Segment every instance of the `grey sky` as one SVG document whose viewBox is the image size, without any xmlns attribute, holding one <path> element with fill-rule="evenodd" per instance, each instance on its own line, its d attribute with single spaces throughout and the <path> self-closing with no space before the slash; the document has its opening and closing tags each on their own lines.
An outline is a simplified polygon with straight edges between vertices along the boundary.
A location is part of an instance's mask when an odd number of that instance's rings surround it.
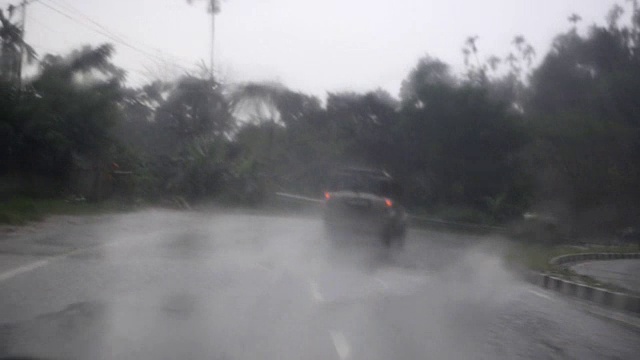
<svg viewBox="0 0 640 360">
<path fill-rule="evenodd" d="M 277 80 L 294 89 L 323 96 L 328 91 L 351 90 L 362 91 L 383 87 L 395 95 L 402 81 L 419 58 L 428 53 L 462 69 L 461 46 L 468 35 L 479 35 L 479 50 L 486 56 L 491 54 L 504 55 L 508 52 L 513 35 L 522 34 L 532 43 L 540 56 L 546 52 L 554 35 L 568 28 L 567 18 L 573 11 L 583 17 L 582 28 L 594 22 L 602 23 L 609 8 L 616 3 L 624 4 L 623 0 L 367 0 L 222 0 L 222 12 L 217 15 L 216 42 L 216 56 L 219 71 L 229 81 L 262 80 Z M 27 38 L 41 53 L 66 51 L 86 43 L 96 44 L 111 40 L 99 33 L 108 30 L 119 35 L 142 52 L 117 44 L 116 63 L 130 71 L 130 80 L 138 85 L 149 68 L 155 75 L 170 76 L 182 70 L 173 65 L 159 65 L 159 59 L 188 68 L 208 58 L 210 21 L 203 0 L 190 6 L 184 0 L 39 0 L 29 6 Z M 56 8 L 76 20 L 61 15 L 45 5 Z M 0 4 L 15 3 L 19 0 L 0 0 Z M 105 27 L 97 27 L 91 20 Z"/>
</svg>

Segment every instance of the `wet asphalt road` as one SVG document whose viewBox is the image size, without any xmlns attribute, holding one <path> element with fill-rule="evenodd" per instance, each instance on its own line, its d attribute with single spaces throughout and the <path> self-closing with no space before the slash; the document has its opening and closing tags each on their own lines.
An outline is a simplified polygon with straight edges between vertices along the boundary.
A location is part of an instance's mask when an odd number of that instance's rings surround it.
<svg viewBox="0 0 640 360">
<path fill-rule="evenodd" d="M 0 236 L 0 356 L 26 355 L 47 359 L 489 359 L 636 359 L 640 351 L 640 335 L 636 331 L 590 315 L 570 301 L 517 280 L 506 271 L 500 259 L 501 241 L 426 231 L 410 232 L 405 249 L 388 251 L 371 240 L 356 238 L 349 245 L 335 246 L 324 240 L 318 219 L 231 214 L 210 214 L 163 211 L 146 211 L 141 213 L 90 218 L 60 218 L 14 234 Z"/>
</svg>

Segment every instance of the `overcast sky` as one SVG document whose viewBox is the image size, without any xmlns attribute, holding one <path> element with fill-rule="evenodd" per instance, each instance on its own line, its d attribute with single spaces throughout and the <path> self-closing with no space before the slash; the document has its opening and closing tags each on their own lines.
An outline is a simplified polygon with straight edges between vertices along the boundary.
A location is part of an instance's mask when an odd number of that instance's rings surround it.
<svg viewBox="0 0 640 360">
<path fill-rule="evenodd" d="M 569 27 L 567 17 L 574 12 L 583 17 L 582 28 L 595 22 L 603 23 L 608 10 L 615 3 L 625 4 L 623 0 L 324 0 L 222 0 L 220 13 L 216 17 L 216 68 L 227 81 L 277 80 L 294 89 L 322 96 L 328 91 L 356 90 L 363 91 L 383 87 L 396 96 L 401 82 L 422 55 L 429 54 L 453 65 L 455 69 L 462 69 L 461 45 L 469 35 L 479 35 L 478 47 L 483 55 L 504 55 L 509 52 L 511 39 L 518 34 L 524 35 L 541 56 L 547 51 L 554 36 Z M 27 39 L 40 53 L 65 52 L 82 44 L 96 44 L 113 41 L 104 35 L 116 36 L 131 47 L 117 43 L 116 64 L 130 71 L 129 80 L 138 85 L 149 71 L 155 76 L 169 77 L 209 58 L 210 18 L 206 11 L 206 0 L 196 1 L 190 6 L 186 0 L 37 0 L 28 7 Z M 0 0 L 2 6 L 19 0 Z"/>
</svg>

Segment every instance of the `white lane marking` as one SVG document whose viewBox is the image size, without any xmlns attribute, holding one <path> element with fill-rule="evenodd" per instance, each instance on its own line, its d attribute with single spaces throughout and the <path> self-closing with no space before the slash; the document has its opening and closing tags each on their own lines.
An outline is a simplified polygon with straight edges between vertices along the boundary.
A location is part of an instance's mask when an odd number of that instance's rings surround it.
<svg viewBox="0 0 640 360">
<path fill-rule="evenodd" d="M 78 248 L 65 253 L 48 257 L 4 272 L 0 274 L 0 282 L 3 282 L 21 274 L 29 272 L 48 265 L 53 262 L 85 252 L 89 252 L 101 248 L 107 248 L 116 247 L 133 243 L 132 239 L 127 240 L 118 240 L 82 248 Z M 140 238 L 145 239 L 155 240 L 155 238 L 149 236 L 152 234 L 145 234 Z"/>
<path fill-rule="evenodd" d="M 0 282 L 3 282 L 21 274 L 29 272 L 46 266 L 56 261 L 61 260 L 80 253 L 93 251 L 99 248 L 116 247 L 128 243 L 127 241 L 114 241 L 107 243 L 91 246 L 84 248 L 80 248 L 61 254 L 48 257 L 7 271 L 0 274 Z"/>
<path fill-rule="evenodd" d="M 330 335 L 337 353 L 340 359 L 343 360 L 349 359 L 351 352 L 350 346 L 345 337 L 343 333 L 339 331 L 330 331 Z"/>
<path fill-rule="evenodd" d="M 321 293 L 320 293 L 318 284 L 314 281 L 311 281 L 309 284 L 311 294 L 316 302 L 323 302 L 324 300 L 324 298 Z"/>
<path fill-rule="evenodd" d="M 88 250 L 92 249 L 94 247 L 86 249 L 78 249 L 59 255 L 53 256 L 24 265 L 2 273 L 0 273 L 0 282 L 3 282 L 21 274 L 29 272 L 48 265 L 52 262 L 77 254 L 81 251 Z"/>
<path fill-rule="evenodd" d="M 14 277 L 23 273 L 28 272 L 47 265 L 51 262 L 48 258 L 47 260 L 42 260 L 31 263 L 5 272 L 0 274 L 0 283 Z"/>
<path fill-rule="evenodd" d="M 553 301 L 554 299 L 550 296 L 543 293 L 535 290 L 529 289 L 529 292 L 539 297 L 545 298 L 545 299 Z"/>
</svg>

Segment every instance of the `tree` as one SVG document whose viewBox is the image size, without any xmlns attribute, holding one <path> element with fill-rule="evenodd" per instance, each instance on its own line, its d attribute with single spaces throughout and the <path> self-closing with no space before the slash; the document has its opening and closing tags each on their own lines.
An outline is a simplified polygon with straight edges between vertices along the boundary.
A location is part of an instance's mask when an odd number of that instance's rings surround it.
<svg viewBox="0 0 640 360">
<path fill-rule="evenodd" d="M 535 139 L 535 148 L 531 153 L 538 173 L 554 174 L 538 179 L 539 198 L 549 198 L 561 193 L 568 211 L 579 215 L 607 208 L 601 215 L 582 220 L 592 226 L 616 227 L 615 223 L 635 221 L 640 213 L 637 204 L 640 199 L 636 184 L 640 179 L 640 122 L 637 117 L 640 107 L 634 96 L 640 91 L 640 73 L 639 40 L 636 36 L 638 23 L 622 26 L 618 22 L 623 10 L 615 6 L 609 14 L 607 27 L 593 26 L 587 36 L 581 36 L 573 29 L 557 37 L 551 50 L 532 77 L 532 92 L 526 110 L 530 118 L 529 124 Z M 635 7 L 633 18 L 638 15 Z"/>
<path fill-rule="evenodd" d="M 236 137 L 236 143 L 242 148 L 247 162 L 253 165 L 244 167 L 245 171 L 251 170 L 254 177 L 259 175 L 271 187 L 284 187 L 307 193 L 319 192 L 321 174 L 326 173 L 331 151 L 330 147 L 332 143 L 320 100 L 315 97 L 292 91 L 278 83 L 247 83 L 235 86 L 230 92 L 232 105 L 242 125 Z"/>
<path fill-rule="evenodd" d="M 209 71 L 211 80 L 215 79 L 214 78 L 214 44 L 215 22 L 215 15 L 220 12 L 220 4 L 219 0 L 206 0 L 208 3 L 208 10 L 211 15 L 211 37 L 210 60 L 210 67 Z M 191 4 L 195 1 L 193 0 L 187 0 L 188 3 Z"/>
<path fill-rule="evenodd" d="M 94 157 L 103 157 L 111 142 L 110 131 L 120 117 L 118 103 L 122 97 L 122 90 L 121 86 L 125 73 L 110 62 L 114 49 L 112 45 L 106 44 L 94 48 L 86 46 L 64 57 L 49 55 L 45 56 L 41 63 L 41 72 L 28 86 L 32 95 L 25 106 L 31 111 L 25 125 L 26 134 L 32 134 L 34 142 L 40 136 L 54 136 L 53 132 L 60 134 L 60 151 L 72 151 Z"/>
<path fill-rule="evenodd" d="M 347 163 L 351 162 L 378 167 L 390 167 L 394 165 L 398 155 L 398 146 L 402 141 L 394 131 L 399 120 L 398 114 L 399 104 L 386 91 L 379 90 L 363 94 L 349 93 L 341 93 L 329 94 L 326 107 L 327 117 L 331 122 L 331 126 L 335 128 L 334 135 L 339 144 L 343 144 L 343 162 Z"/>
<path fill-rule="evenodd" d="M 465 83 L 457 80 L 450 75 L 446 66 L 436 59 L 422 59 L 403 84 L 402 97 L 403 132 L 406 136 L 405 177 L 411 181 L 409 191 L 417 196 L 418 205 L 432 207 L 438 204 L 449 204 L 487 210 L 487 199 L 507 198 L 499 216 L 514 215 L 510 206 L 524 206 L 522 187 L 518 182 L 519 173 L 516 155 L 526 140 L 517 117 L 509 112 L 510 104 L 502 99 L 495 99 L 489 96 L 489 90 L 481 83 Z"/>
<path fill-rule="evenodd" d="M 155 120 L 159 128 L 166 134 L 168 142 L 166 145 L 180 148 L 195 138 L 202 137 L 214 139 L 222 138 L 232 133 L 234 125 L 229 107 L 218 86 L 207 79 L 203 79 L 190 76 L 185 76 L 177 82 L 165 101 L 158 107 Z"/>
<path fill-rule="evenodd" d="M 96 169 L 104 168 L 113 158 L 117 142 L 110 132 L 121 117 L 120 104 L 123 94 L 121 85 L 125 73 L 110 62 L 114 47 L 108 44 L 96 47 L 84 47 L 65 56 L 46 55 L 41 59 L 39 72 L 19 92 L 12 83 L 0 82 L 0 90 L 3 94 L 0 104 L 2 115 L 0 119 L 0 135 L 7 140 L 3 141 L 1 169 L 3 173 L 14 173 L 23 177 L 23 184 L 27 184 L 29 179 L 35 177 L 48 179 L 49 187 L 39 185 L 26 190 L 56 192 L 69 189 L 72 171 L 82 162 L 88 167 Z"/>
<path fill-rule="evenodd" d="M 218 0 L 203 0 L 201 1 L 206 1 L 208 4 L 208 11 L 213 13 L 217 13 L 220 12 L 220 1 Z M 188 3 L 191 4 L 198 0 L 187 0 Z"/>
<path fill-rule="evenodd" d="M 147 136 L 146 154 L 150 175 L 158 181 L 159 192 L 175 195 L 185 195 L 191 198 L 211 197 L 219 193 L 224 186 L 225 160 L 227 143 L 235 130 L 235 123 L 228 102 L 224 97 L 218 84 L 210 80 L 188 75 L 172 84 L 157 83 L 144 88 L 139 100 L 143 102 L 137 105 L 143 115 L 151 115 L 153 120 L 149 124 L 144 123 L 144 116 L 141 120 L 149 129 Z"/>
</svg>

